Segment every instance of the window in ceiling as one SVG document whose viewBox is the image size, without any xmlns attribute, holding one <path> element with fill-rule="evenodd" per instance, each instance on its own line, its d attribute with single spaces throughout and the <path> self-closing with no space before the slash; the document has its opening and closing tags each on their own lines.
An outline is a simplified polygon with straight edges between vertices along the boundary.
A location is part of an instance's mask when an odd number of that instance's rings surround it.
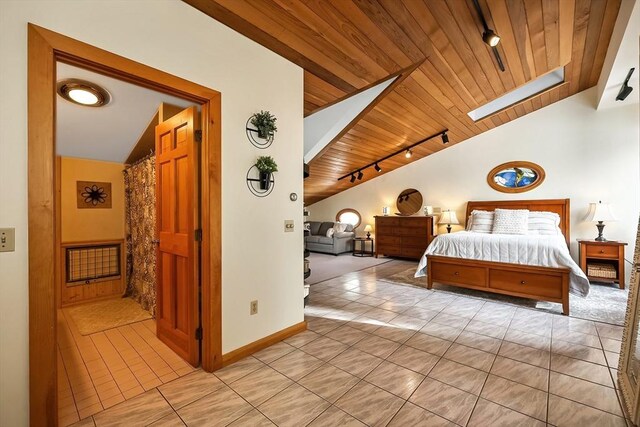
<svg viewBox="0 0 640 427">
<path fill-rule="evenodd" d="M 469 117 L 475 121 L 481 120 L 491 115 L 521 102 L 538 94 L 554 87 L 564 81 L 564 67 L 561 67 L 536 79 L 531 81 L 508 93 L 487 103 L 476 109 L 468 113 Z"/>
<path fill-rule="evenodd" d="M 357 210 L 349 208 L 340 210 L 336 216 L 336 222 L 351 224 L 355 230 L 361 223 L 361 216 Z"/>
</svg>

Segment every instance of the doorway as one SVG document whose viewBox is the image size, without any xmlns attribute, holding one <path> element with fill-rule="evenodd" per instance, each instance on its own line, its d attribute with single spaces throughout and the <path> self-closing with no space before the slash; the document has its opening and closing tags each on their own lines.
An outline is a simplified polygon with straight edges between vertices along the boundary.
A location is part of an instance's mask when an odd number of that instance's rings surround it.
<svg viewBox="0 0 640 427">
<path fill-rule="evenodd" d="M 56 146 L 56 62 L 61 62 L 86 69 L 140 86 L 187 100 L 199 106 L 201 119 L 196 119 L 193 107 L 190 112 L 176 115 L 177 119 L 159 133 L 162 152 L 169 157 L 165 174 L 171 183 L 163 192 L 165 199 L 185 206 L 179 218 L 175 218 L 175 209 L 168 207 L 166 218 L 180 227 L 164 229 L 165 246 L 161 236 L 158 252 L 162 254 L 162 276 L 188 284 L 201 283 L 201 290 L 193 289 L 179 295 L 186 288 L 166 285 L 170 280 L 160 280 L 164 304 L 158 311 L 165 326 L 158 326 L 158 334 L 171 349 L 183 351 L 181 357 L 196 365 L 200 359 L 203 370 L 212 371 L 221 366 L 221 226 L 219 210 L 220 200 L 220 93 L 61 35 L 29 24 L 29 222 L 30 414 L 33 425 L 54 425 L 58 419 L 57 381 L 61 373 L 57 368 L 57 344 L 63 319 L 59 318 L 57 301 L 61 299 L 61 288 L 56 286 L 56 278 L 62 277 L 61 248 L 60 206 L 55 201 L 56 178 L 61 164 L 55 160 Z M 188 134 L 195 138 L 200 133 L 202 141 L 198 151 L 185 152 L 187 145 L 182 138 Z M 144 339 L 156 336 L 148 324 L 140 323 L 136 332 Z M 199 170 L 185 168 L 184 156 L 196 164 Z M 174 179 L 177 173 L 185 179 Z M 198 293 L 203 297 L 198 305 Z M 200 200 L 200 208 L 194 203 Z"/>
</svg>

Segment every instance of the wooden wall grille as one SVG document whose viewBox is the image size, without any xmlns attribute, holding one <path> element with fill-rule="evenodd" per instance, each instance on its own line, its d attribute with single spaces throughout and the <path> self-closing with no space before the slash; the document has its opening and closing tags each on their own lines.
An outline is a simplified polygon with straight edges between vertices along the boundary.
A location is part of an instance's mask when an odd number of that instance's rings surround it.
<svg viewBox="0 0 640 427">
<path fill-rule="evenodd" d="M 116 277 L 121 275 L 121 257 L 120 255 L 121 245 L 117 244 L 104 245 L 69 247 L 65 249 L 66 269 L 66 283 L 71 284 L 80 284 L 79 282 L 85 283 L 92 280 Z"/>
</svg>

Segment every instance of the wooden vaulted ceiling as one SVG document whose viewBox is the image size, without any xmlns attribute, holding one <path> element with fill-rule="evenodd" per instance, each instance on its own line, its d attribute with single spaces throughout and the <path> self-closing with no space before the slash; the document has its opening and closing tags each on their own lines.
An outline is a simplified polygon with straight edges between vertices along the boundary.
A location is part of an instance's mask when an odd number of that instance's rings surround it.
<svg viewBox="0 0 640 427">
<path fill-rule="evenodd" d="M 189 4 L 304 68 L 304 108 L 307 115 L 404 71 L 397 83 L 335 140 L 310 162 L 310 177 L 305 180 L 305 203 L 311 204 L 380 175 L 371 168 L 365 171 L 363 180 L 352 183 L 337 178 L 412 143 L 448 128 L 450 144 L 445 146 L 436 138 L 414 149 L 412 159 L 399 155 L 380 164 L 385 173 L 591 87 L 598 81 L 621 0 L 479 0 L 488 24 L 502 38 L 498 48 L 506 68 L 505 73 L 499 70 L 491 50 L 481 39 L 482 26 L 471 0 L 184 0 Z M 468 112 L 558 67 L 565 67 L 565 82 L 549 90 L 477 122 L 468 118 Z"/>
</svg>

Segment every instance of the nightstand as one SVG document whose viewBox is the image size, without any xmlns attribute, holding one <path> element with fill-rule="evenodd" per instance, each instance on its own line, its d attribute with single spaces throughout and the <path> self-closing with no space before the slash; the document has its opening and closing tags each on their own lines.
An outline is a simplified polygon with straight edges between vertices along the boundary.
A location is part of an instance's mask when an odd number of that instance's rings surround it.
<svg viewBox="0 0 640 427">
<path fill-rule="evenodd" d="M 580 252 L 580 266 L 587 276 L 590 281 L 619 283 L 620 289 L 625 289 L 624 250 L 627 243 L 616 241 L 612 241 L 578 240 Z"/>
</svg>

